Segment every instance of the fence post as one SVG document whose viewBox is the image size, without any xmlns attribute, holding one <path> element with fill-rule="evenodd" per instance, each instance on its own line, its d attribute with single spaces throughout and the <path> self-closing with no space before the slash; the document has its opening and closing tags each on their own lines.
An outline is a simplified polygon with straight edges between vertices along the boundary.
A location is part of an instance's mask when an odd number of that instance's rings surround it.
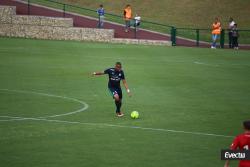
<svg viewBox="0 0 250 167">
<path fill-rule="evenodd" d="M 171 27 L 171 38 L 172 46 L 176 46 L 176 28 L 175 27 Z"/>
<path fill-rule="evenodd" d="M 134 38 L 137 39 L 137 27 L 135 25 L 134 32 Z"/>
<path fill-rule="evenodd" d="M 30 15 L 30 0 L 28 0 L 28 15 Z"/>
<path fill-rule="evenodd" d="M 137 38 L 137 26 L 135 18 L 134 20 L 134 36 L 136 40 Z"/>
<path fill-rule="evenodd" d="M 63 17 L 65 18 L 66 5 L 67 4 L 63 4 Z"/>
<path fill-rule="evenodd" d="M 223 28 L 221 32 L 220 43 L 220 47 L 223 48 L 224 48 L 225 36 L 225 30 Z"/>
<path fill-rule="evenodd" d="M 200 33 L 199 29 L 196 29 L 196 46 L 199 47 Z"/>
</svg>

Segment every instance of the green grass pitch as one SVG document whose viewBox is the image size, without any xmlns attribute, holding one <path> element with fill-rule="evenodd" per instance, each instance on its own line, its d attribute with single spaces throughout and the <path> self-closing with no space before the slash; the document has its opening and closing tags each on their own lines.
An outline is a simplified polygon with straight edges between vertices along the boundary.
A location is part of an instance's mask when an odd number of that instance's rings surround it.
<svg viewBox="0 0 250 167">
<path fill-rule="evenodd" d="M 0 158 L 1 166 L 22 167 L 33 166 L 40 167 L 91 167 L 132 167 L 136 166 L 151 167 L 155 166 L 160 167 L 173 166 L 184 167 L 221 167 L 224 162 L 220 160 L 220 150 L 229 146 L 234 136 L 242 132 L 241 125 L 242 121 L 250 118 L 250 57 L 248 51 L 198 49 L 194 48 L 116 45 L 93 43 L 0 38 Z M 130 99 L 124 92 L 123 110 L 126 116 L 122 118 L 115 117 L 113 101 L 107 89 L 107 76 L 93 77 L 89 74 L 94 71 L 100 71 L 113 66 L 116 61 L 122 61 L 127 81 L 133 94 Z M 132 120 L 129 115 L 132 110 L 140 111 L 140 119 Z M 62 114 L 80 111 L 84 111 L 67 115 Z M 53 115 L 58 117 L 48 117 Z"/>
</svg>

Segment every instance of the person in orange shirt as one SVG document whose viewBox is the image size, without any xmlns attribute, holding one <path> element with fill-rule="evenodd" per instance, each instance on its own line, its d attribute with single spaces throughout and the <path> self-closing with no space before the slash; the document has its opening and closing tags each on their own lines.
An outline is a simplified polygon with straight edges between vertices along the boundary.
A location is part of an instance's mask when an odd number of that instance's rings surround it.
<svg viewBox="0 0 250 167">
<path fill-rule="evenodd" d="M 216 42 L 219 37 L 221 33 L 221 23 L 220 23 L 218 18 L 215 18 L 215 21 L 212 25 L 212 43 L 211 48 L 214 49 L 216 48 Z"/>
<path fill-rule="evenodd" d="M 129 31 L 130 23 L 130 22 L 132 18 L 132 12 L 131 5 L 128 4 L 128 6 L 127 4 L 124 10 L 123 17 L 124 15 L 125 25 L 125 32 L 128 32 Z"/>
</svg>

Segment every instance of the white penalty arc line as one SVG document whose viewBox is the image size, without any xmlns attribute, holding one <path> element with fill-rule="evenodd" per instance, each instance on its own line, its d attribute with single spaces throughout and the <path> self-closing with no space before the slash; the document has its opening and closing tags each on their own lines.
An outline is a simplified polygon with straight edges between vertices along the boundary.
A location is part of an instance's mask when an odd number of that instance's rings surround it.
<svg viewBox="0 0 250 167">
<path fill-rule="evenodd" d="M 29 117 L 8 116 L 0 116 L 2 118 L 9 118 L 5 120 L 0 120 L 0 122 L 4 122 L 21 121 L 29 120 L 36 121 L 42 121 L 58 123 L 71 124 L 77 124 L 86 125 L 108 127 L 125 128 L 136 129 L 152 131 L 156 131 L 172 133 L 179 133 L 195 135 L 206 136 L 220 137 L 229 138 L 233 138 L 233 136 L 224 135 L 209 133 L 198 132 L 184 131 L 168 129 L 158 128 L 153 128 L 136 126 L 120 125 L 111 124 L 105 123 L 93 123 L 74 121 L 59 120 L 53 119 L 46 119 L 48 118 L 52 118 L 62 116 L 70 115 L 78 113 L 84 111 L 88 108 L 88 104 L 84 102 L 77 99 L 64 96 L 60 96 L 51 94 L 43 93 L 32 91 L 18 90 L 4 89 L 0 89 L 0 91 L 5 91 L 21 93 L 33 94 L 37 94 L 38 95 L 52 97 L 65 99 L 77 102 L 83 105 L 84 105 L 84 107 L 72 112 L 61 114 L 48 116 L 35 118 Z"/>
<path fill-rule="evenodd" d="M 38 121 L 42 121 L 58 123 L 71 124 L 77 124 L 93 126 L 109 127 L 122 128 L 137 129 L 151 131 L 155 131 L 171 133 L 180 133 L 194 135 L 204 136 L 221 137 L 228 138 L 232 138 L 235 136 L 224 135 L 209 133 L 198 132 L 184 131 L 168 129 L 158 128 L 154 128 L 135 126 L 119 125 L 104 123 L 92 123 L 86 122 L 72 121 L 60 120 L 41 118 L 32 118 L 18 117 L 4 116 L 0 116 L 0 117 L 4 117 L 11 118 L 8 120 L 0 120 L 0 122 L 13 121 L 21 121 L 25 120 Z"/>
<path fill-rule="evenodd" d="M 52 118 L 57 117 L 70 115 L 85 111 L 86 110 L 87 110 L 89 106 L 88 105 L 88 104 L 84 102 L 74 98 L 63 96 L 56 95 L 45 93 L 38 92 L 34 91 L 18 90 L 6 89 L 0 89 L 0 91 L 2 91 L 13 92 L 18 93 L 33 94 L 43 96 L 58 98 L 67 100 L 77 102 L 75 103 L 79 103 L 84 106 L 83 107 L 77 110 L 70 112 L 62 114 L 58 114 L 49 116 L 38 117 L 41 118 Z"/>
</svg>

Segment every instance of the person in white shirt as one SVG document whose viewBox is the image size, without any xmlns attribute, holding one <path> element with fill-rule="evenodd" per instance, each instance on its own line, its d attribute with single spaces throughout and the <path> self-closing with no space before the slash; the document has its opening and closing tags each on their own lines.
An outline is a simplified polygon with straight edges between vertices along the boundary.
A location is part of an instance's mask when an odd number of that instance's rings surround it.
<svg viewBox="0 0 250 167">
<path fill-rule="evenodd" d="M 230 17 L 229 21 L 228 32 L 229 44 L 229 48 L 233 48 L 233 39 L 232 34 L 235 23 L 236 24 L 232 17 Z"/>
<path fill-rule="evenodd" d="M 140 27 L 141 18 L 137 13 L 136 16 L 134 18 L 134 26 L 136 30 L 137 32 L 138 30 L 139 25 Z"/>
</svg>

